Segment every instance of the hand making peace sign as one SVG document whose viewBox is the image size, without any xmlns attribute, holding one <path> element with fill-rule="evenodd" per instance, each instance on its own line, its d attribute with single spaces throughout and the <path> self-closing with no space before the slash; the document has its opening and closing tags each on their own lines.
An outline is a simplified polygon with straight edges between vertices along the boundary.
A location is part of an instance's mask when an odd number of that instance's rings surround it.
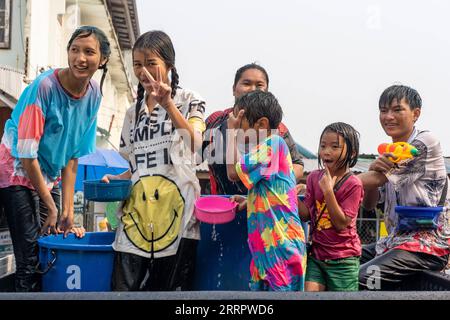
<svg viewBox="0 0 450 320">
<path fill-rule="evenodd" d="M 144 87 L 153 97 L 157 103 L 161 105 L 163 108 L 167 109 L 171 100 L 171 92 L 172 90 L 170 86 L 162 81 L 162 77 L 160 68 L 161 67 L 157 66 L 156 75 L 156 81 L 147 69 L 143 68 L 144 73 L 150 82 L 150 88 Z M 148 91 L 151 90 L 151 92 Z"/>
</svg>

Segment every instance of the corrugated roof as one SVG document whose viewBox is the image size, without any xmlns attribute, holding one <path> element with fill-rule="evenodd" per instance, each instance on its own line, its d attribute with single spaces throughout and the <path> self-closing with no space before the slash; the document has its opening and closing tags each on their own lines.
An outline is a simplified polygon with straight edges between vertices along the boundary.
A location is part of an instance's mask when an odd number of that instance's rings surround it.
<svg viewBox="0 0 450 320">
<path fill-rule="evenodd" d="M 119 42 L 122 49 L 131 49 L 136 39 L 140 34 L 138 17 L 136 4 L 135 0 L 105 0 L 108 7 L 111 17 Z"/>
</svg>

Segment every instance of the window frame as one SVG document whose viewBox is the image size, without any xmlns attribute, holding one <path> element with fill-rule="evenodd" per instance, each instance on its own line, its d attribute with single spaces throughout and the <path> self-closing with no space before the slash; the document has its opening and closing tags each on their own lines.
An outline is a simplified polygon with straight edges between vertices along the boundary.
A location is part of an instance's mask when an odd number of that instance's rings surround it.
<svg viewBox="0 0 450 320">
<path fill-rule="evenodd" d="M 3 25 L 5 31 L 4 35 L 5 35 L 4 41 L 0 41 L 0 49 L 10 49 L 11 47 L 11 29 L 12 5 L 12 0 L 5 0 L 5 22 L 4 27 Z"/>
</svg>

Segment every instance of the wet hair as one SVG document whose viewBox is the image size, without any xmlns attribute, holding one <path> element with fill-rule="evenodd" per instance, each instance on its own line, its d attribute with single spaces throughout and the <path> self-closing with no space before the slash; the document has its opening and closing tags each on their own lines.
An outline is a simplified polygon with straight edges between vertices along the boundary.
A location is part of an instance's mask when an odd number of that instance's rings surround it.
<svg viewBox="0 0 450 320">
<path fill-rule="evenodd" d="M 399 104 L 403 97 L 409 105 L 411 110 L 418 108 L 420 109 L 422 105 L 422 100 L 418 92 L 414 89 L 410 87 L 402 85 L 393 85 L 384 90 L 380 97 L 379 102 L 379 109 L 386 106 L 390 106 L 395 99 Z"/>
<path fill-rule="evenodd" d="M 254 127 L 254 125 L 260 118 L 265 117 L 269 120 L 269 124 L 271 129 L 276 129 L 281 122 L 283 114 L 282 109 L 278 101 L 272 93 L 258 90 L 246 93 L 236 99 L 235 106 L 238 110 L 244 109 L 245 113 L 244 115 L 248 121 L 250 126 Z"/>
<path fill-rule="evenodd" d="M 334 132 L 342 137 L 347 147 L 347 152 L 345 156 L 341 161 L 337 163 L 339 169 L 347 166 L 347 164 L 350 169 L 356 165 L 359 153 L 359 132 L 354 129 L 351 125 L 341 122 L 337 122 L 329 125 L 324 128 L 320 137 L 321 142 L 323 135 L 327 132 Z M 320 156 L 320 142 L 319 145 L 318 156 L 318 161 L 319 167 L 323 167 L 322 164 L 322 160 Z"/>
<path fill-rule="evenodd" d="M 241 78 L 244 72 L 251 69 L 255 69 L 258 70 L 263 73 L 266 79 L 267 87 L 269 87 L 269 77 L 265 69 L 261 66 L 255 63 L 249 63 L 251 64 L 247 64 L 239 68 L 236 72 L 234 81 L 233 88 L 236 87 L 237 84 Z"/>
<path fill-rule="evenodd" d="M 103 31 L 98 28 L 94 26 L 81 26 L 74 31 L 68 43 L 67 47 L 67 51 L 69 51 L 70 47 L 75 39 L 88 37 L 92 35 L 98 40 L 102 57 L 107 59 L 105 63 L 98 68 L 104 70 L 101 78 L 100 87 L 101 94 L 103 95 L 102 90 L 103 83 L 107 72 L 108 71 L 107 66 L 108 61 L 111 53 L 110 43 L 106 35 Z"/>
<path fill-rule="evenodd" d="M 150 31 L 143 34 L 137 39 L 133 47 L 133 53 L 137 50 L 149 50 L 158 55 L 164 62 L 168 68 L 171 72 L 171 88 L 172 90 L 171 95 L 172 99 L 175 95 L 178 87 L 179 81 L 179 76 L 176 69 L 175 64 L 175 51 L 172 42 L 170 38 L 165 32 L 157 30 L 153 30 L 155 31 Z M 139 82 L 138 86 L 137 101 L 141 101 L 144 97 L 145 90 Z"/>
</svg>

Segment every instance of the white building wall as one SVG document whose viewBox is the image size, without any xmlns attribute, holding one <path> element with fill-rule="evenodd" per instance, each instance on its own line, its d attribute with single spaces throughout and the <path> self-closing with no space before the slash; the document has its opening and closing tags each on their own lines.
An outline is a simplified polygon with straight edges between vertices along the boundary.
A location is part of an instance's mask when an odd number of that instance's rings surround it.
<svg viewBox="0 0 450 320">
<path fill-rule="evenodd" d="M 66 42 L 64 38 L 64 29 L 63 18 L 66 11 L 66 7 L 65 0 L 50 0 L 50 17 L 48 34 L 50 35 L 49 52 L 48 62 L 49 66 L 53 67 L 57 67 L 66 64 L 67 59 L 63 60 L 62 54 L 61 53 L 66 51 Z"/>
<path fill-rule="evenodd" d="M 29 0 L 29 19 L 30 23 L 29 28 L 29 67 L 28 71 L 29 79 L 33 81 L 39 73 L 39 69 L 48 65 L 49 49 L 49 43 L 51 43 L 49 32 L 50 6 L 50 0 Z"/>
<path fill-rule="evenodd" d="M 63 25 L 63 16 L 66 10 L 65 5 L 65 0 L 29 0 L 29 71 L 28 75 L 30 80 L 35 79 L 40 72 L 49 68 L 60 67 L 68 62 L 62 60 L 61 52 L 65 50 L 63 50 L 65 39 L 63 39 L 64 32 Z"/>
<path fill-rule="evenodd" d="M 127 69 L 130 74 L 130 78 L 133 85 L 133 86 L 137 86 L 138 84 L 138 79 L 135 77 L 133 69 L 132 52 L 132 50 L 124 50 L 123 53 L 125 64 Z"/>
<path fill-rule="evenodd" d="M 60 56 L 61 66 L 67 66 L 67 53 L 66 46 L 72 34 L 76 29 L 77 27 L 81 25 L 81 11 L 79 5 L 74 4 L 72 5 L 68 5 L 65 12 L 64 16 L 62 18 L 63 25 L 61 35 L 61 41 L 63 49 L 59 51 Z"/>
<path fill-rule="evenodd" d="M 14 0 L 11 4 L 12 15 L 11 18 L 11 44 L 9 49 L 0 49 L 0 65 L 6 66 L 12 68 L 24 71 L 25 44 L 25 38 L 23 26 L 25 19 L 27 11 L 26 4 L 26 0 Z"/>
<path fill-rule="evenodd" d="M 113 144 L 115 148 L 119 149 L 121 131 L 126 111 L 131 105 L 128 99 L 126 92 L 120 93 L 113 84 L 109 73 L 108 72 L 103 85 L 103 96 L 101 106 L 98 115 L 97 125 L 105 130 L 109 130 L 111 124 L 110 137 L 108 138 L 109 142 Z M 100 84 L 102 71 L 97 71 L 93 78 Z M 98 140 L 98 147 L 107 147 L 108 143 L 103 143 Z"/>
</svg>

